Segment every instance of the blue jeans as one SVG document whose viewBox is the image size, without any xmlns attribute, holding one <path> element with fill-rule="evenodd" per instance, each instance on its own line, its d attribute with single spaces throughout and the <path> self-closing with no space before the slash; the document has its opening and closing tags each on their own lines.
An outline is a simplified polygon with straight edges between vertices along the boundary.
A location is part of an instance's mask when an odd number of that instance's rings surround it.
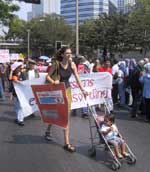
<svg viewBox="0 0 150 172">
<path fill-rule="evenodd" d="M 125 105 L 125 84 L 123 78 L 118 78 L 118 90 L 120 102 L 120 105 Z"/>
<path fill-rule="evenodd" d="M 4 92 L 2 82 L 0 77 L 0 98 L 3 100 L 5 100 Z"/>
</svg>

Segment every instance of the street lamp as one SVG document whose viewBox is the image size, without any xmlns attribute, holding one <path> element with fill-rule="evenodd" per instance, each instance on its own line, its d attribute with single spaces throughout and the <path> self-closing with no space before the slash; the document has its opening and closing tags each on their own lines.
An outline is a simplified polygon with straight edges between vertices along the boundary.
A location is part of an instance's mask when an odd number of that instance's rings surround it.
<svg viewBox="0 0 150 172">
<path fill-rule="evenodd" d="M 28 41 L 27 41 L 28 43 L 27 47 L 28 51 L 28 58 L 29 60 L 30 52 L 30 30 L 29 29 L 27 30 L 28 36 Z"/>
<path fill-rule="evenodd" d="M 79 53 L 79 21 L 78 8 L 78 0 L 76 0 L 76 55 L 80 54 Z"/>
</svg>

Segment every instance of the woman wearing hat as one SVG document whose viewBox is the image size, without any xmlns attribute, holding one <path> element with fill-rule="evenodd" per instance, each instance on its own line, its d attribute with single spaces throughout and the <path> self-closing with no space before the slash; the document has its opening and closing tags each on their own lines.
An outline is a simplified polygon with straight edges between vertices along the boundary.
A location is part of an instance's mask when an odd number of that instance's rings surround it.
<svg viewBox="0 0 150 172">
<path fill-rule="evenodd" d="M 23 63 L 21 62 L 15 62 L 15 63 L 11 65 L 11 69 L 9 77 L 9 81 L 10 80 L 12 81 L 10 86 L 9 91 L 11 94 L 11 98 L 9 99 L 13 100 L 14 110 L 16 113 L 17 117 L 15 121 L 19 126 L 24 126 L 24 115 L 22 113 L 21 106 L 14 88 L 13 83 L 14 82 L 22 81 L 23 79 L 21 73 L 21 71 Z"/>
</svg>

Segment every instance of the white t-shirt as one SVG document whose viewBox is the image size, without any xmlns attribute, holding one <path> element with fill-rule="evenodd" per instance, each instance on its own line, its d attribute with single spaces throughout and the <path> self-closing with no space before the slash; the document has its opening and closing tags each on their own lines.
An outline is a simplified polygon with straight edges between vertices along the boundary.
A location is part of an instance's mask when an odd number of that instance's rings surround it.
<svg viewBox="0 0 150 172">
<path fill-rule="evenodd" d="M 35 78 L 35 73 L 34 68 L 33 70 L 29 70 L 28 72 L 28 76 L 29 80 L 31 80 Z"/>
<path fill-rule="evenodd" d="M 113 131 L 111 131 L 106 135 L 105 136 L 106 140 L 114 139 L 113 138 L 113 137 L 118 135 L 118 130 L 115 124 L 114 123 L 111 127 L 113 128 Z M 103 124 L 100 130 L 102 132 L 106 132 L 109 128 L 110 130 L 110 126 L 108 126 L 104 124 Z"/>
<path fill-rule="evenodd" d="M 118 74 L 119 68 L 118 64 L 116 64 L 112 66 L 112 75 L 115 75 L 117 72 Z"/>
</svg>

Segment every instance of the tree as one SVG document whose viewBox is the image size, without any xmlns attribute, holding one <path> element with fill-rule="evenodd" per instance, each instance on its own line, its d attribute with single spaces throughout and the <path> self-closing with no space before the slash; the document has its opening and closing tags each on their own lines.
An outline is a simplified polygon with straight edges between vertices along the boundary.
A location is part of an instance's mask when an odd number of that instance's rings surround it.
<svg viewBox="0 0 150 172">
<path fill-rule="evenodd" d="M 27 26 L 30 31 L 31 47 L 37 49 L 37 47 L 39 47 L 39 51 L 41 51 L 41 53 L 45 51 L 51 47 L 54 51 L 56 41 L 62 41 L 63 44 L 71 44 L 73 40 L 73 36 L 72 27 L 65 24 L 65 22 L 59 15 L 53 14 L 52 15 L 48 15 L 44 17 L 42 17 L 36 18 L 30 21 Z"/>
<path fill-rule="evenodd" d="M 0 0 L 0 25 L 8 25 L 9 23 L 12 19 L 14 15 L 13 12 L 18 11 L 19 9 L 19 7 L 18 6 L 13 4 L 12 1 L 13 0 Z"/>
<path fill-rule="evenodd" d="M 79 31 L 79 36 L 80 52 L 82 54 L 90 54 L 90 52 L 93 53 L 93 51 L 96 47 L 97 49 L 97 38 L 96 38 L 97 36 L 95 32 L 95 25 L 94 20 L 86 20 L 81 26 L 80 24 Z"/>
<path fill-rule="evenodd" d="M 26 31 L 26 28 L 27 22 L 26 22 L 23 20 L 19 19 L 18 15 L 17 17 L 16 15 L 9 24 L 9 29 L 7 34 L 5 38 L 11 40 L 16 41 L 20 41 L 24 39 Z"/>
<path fill-rule="evenodd" d="M 150 30 L 150 1 L 148 0 L 136 0 L 136 5 L 133 11 L 132 12 L 129 16 L 130 27 L 134 33 L 135 37 L 135 41 L 137 45 L 138 46 L 143 48 L 146 54 L 147 49 L 150 49 Z"/>
<path fill-rule="evenodd" d="M 83 25 L 80 26 L 80 45 L 89 46 L 87 47 L 92 47 L 91 52 L 93 48 L 94 49 L 98 49 L 99 48 L 104 51 L 108 51 L 111 53 L 120 49 L 123 49 L 127 43 L 126 43 L 128 39 L 127 35 L 129 31 L 128 28 L 128 19 L 126 15 L 120 14 L 110 14 L 112 15 L 105 14 L 101 14 L 98 19 L 94 20 L 90 20 L 86 21 Z"/>
<path fill-rule="evenodd" d="M 30 50 L 32 50 L 34 56 L 38 56 L 42 54 L 49 55 L 54 53 L 55 49 L 55 42 L 58 41 L 62 41 L 62 44 L 72 44 L 73 40 L 73 34 L 72 27 L 65 24 L 64 20 L 58 15 L 54 14 L 50 15 L 48 15 L 44 17 L 41 17 L 35 18 L 28 22 L 23 21 L 18 18 L 17 17 L 12 20 L 9 26 L 9 31 L 6 37 L 8 39 L 18 40 L 21 41 L 23 47 L 26 47 L 26 51 L 27 53 L 28 36 L 28 32 L 26 31 L 29 31 L 30 40 Z"/>
</svg>

